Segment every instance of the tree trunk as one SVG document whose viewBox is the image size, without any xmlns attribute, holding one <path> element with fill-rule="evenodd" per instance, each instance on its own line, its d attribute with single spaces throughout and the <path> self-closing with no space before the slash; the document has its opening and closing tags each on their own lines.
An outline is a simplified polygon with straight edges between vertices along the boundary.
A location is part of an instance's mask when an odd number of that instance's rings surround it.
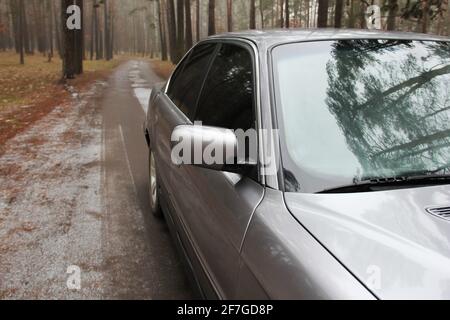
<svg viewBox="0 0 450 320">
<path fill-rule="evenodd" d="M 83 72 L 84 45 L 84 0 L 75 0 L 75 4 L 80 8 L 81 30 L 74 30 L 75 36 L 75 42 L 74 46 L 75 52 L 75 60 L 74 64 L 75 70 L 74 70 L 76 75 L 84 73 Z"/>
<path fill-rule="evenodd" d="M 396 26 L 396 18 L 398 10 L 398 0 L 389 0 L 388 3 L 388 11 L 387 26 L 387 30 L 391 31 L 395 30 Z"/>
<path fill-rule="evenodd" d="M 29 35 L 28 25 L 27 18 L 27 13 L 25 7 L 25 2 L 20 1 L 21 21 L 21 28 L 23 37 L 23 41 L 22 41 L 25 51 L 26 54 L 32 54 L 34 53 L 32 40 Z"/>
<path fill-rule="evenodd" d="M 263 0 L 260 0 L 259 5 L 261 21 L 261 29 L 264 29 L 265 27 L 264 10 L 264 5 Z"/>
<path fill-rule="evenodd" d="M 285 27 L 288 28 L 290 27 L 290 13 L 289 0 L 286 0 L 285 3 Z"/>
<path fill-rule="evenodd" d="M 196 0 L 196 41 L 199 42 L 200 40 L 200 22 L 200 0 Z"/>
<path fill-rule="evenodd" d="M 157 0 L 157 12 L 158 16 L 159 32 L 160 41 L 161 53 L 161 58 L 164 62 L 168 60 L 167 52 L 167 48 L 165 36 L 164 31 L 164 22 L 162 18 L 161 5 L 161 0 Z"/>
<path fill-rule="evenodd" d="M 342 26 L 343 7 L 344 1 L 342 0 L 336 0 L 335 7 L 334 26 L 336 28 L 341 28 Z"/>
<path fill-rule="evenodd" d="M 280 0 L 278 1 L 279 13 L 280 17 L 279 18 L 279 27 L 282 28 L 284 27 L 284 12 L 283 8 L 284 0 Z"/>
<path fill-rule="evenodd" d="M 115 37 L 115 26 L 114 22 L 115 14 L 116 11 L 115 10 L 114 2 L 113 1 L 113 6 L 110 6 L 110 36 L 109 49 L 109 53 L 110 59 L 113 59 L 114 57 Z"/>
<path fill-rule="evenodd" d="M 98 1 L 94 0 L 94 7 L 95 37 L 95 46 L 96 60 L 98 60 L 102 59 L 102 51 L 101 46 L 102 48 L 102 42 L 100 26 L 98 10 L 99 6 Z"/>
<path fill-rule="evenodd" d="M 185 20 L 186 24 L 185 29 L 185 44 L 186 42 L 185 48 L 185 52 L 186 52 L 192 47 L 193 43 L 192 28 L 191 9 L 191 1 L 189 0 L 185 0 Z"/>
<path fill-rule="evenodd" d="M 103 0 L 104 8 L 104 49 L 105 55 L 104 53 L 105 58 L 107 61 L 111 60 L 110 51 L 110 38 L 109 21 L 108 2 L 107 0 Z"/>
<path fill-rule="evenodd" d="M 75 34 L 74 30 L 68 30 L 66 22 L 69 16 L 66 12 L 67 8 L 73 4 L 73 0 L 63 0 L 61 7 L 61 23 L 63 39 L 62 45 L 63 57 L 63 79 L 73 79 L 75 76 L 75 61 L 76 59 L 75 54 L 76 50 L 75 45 Z"/>
<path fill-rule="evenodd" d="M 327 26 L 328 18 L 329 0 L 319 0 L 318 2 L 319 4 L 318 9 L 318 13 L 317 26 L 320 28 L 326 28 Z"/>
<path fill-rule="evenodd" d="M 249 28 L 252 29 L 256 29 L 256 9 L 255 0 L 250 0 L 250 11 Z"/>
<path fill-rule="evenodd" d="M 20 26 L 19 28 L 20 22 L 19 17 L 20 11 L 18 7 L 19 3 L 15 0 L 9 0 L 9 4 L 11 20 L 11 25 L 13 32 L 14 44 L 16 53 L 19 54 L 20 52 L 19 44 L 20 40 L 19 41 L 19 36 Z"/>
<path fill-rule="evenodd" d="M 95 35 L 96 29 L 95 31 L 96 20 L 95 14 L 96 12 L 96 0 L 93 0 L 93 3 L 91 17 L 91 29 L 90 48 L 90 60 L 92 61 L 94 58 L 95 43 L 96 38 Z"/>
<path fill-rule="evenodd" d="M 32 10 L 32 12 L 31 17 L 35 17 L 35 19 L 30 19 L 29 24 L 30 24 L 30 28 L 28 29 L 32 32 L 30 34 L 32 44 L 37 43 L 37 48 L 38 52 L 42 53 L 42 40 L 41 33 L 42 27 L 41 23 L 42 21 L 38 15 L 38 12 L 35 1 L 31 1 L 32 8 L 28 10 Z"/>
<path fill-rule="evenodd" d="M 276 0 L 272 0 L 271 7 L 271 28 L 274 28 L 275 26 L 275 10 Z"/>
<path fill-rule="evenodd" d="M 36 7 L 36 2 L 34 1 L 29 1 L 30 4 L 31 2 L 32 8 L 29 7 L 26 11 L 29 15 L 30 19 L 27 18 L 28 23 L 28 27 L 27 28 L 29 32 L 30 45 L 33 51 L 35 47 L 37 44 L 37 48 L 38 52 L 42 53 L 42 36 L 41 31 L 43 26 L 41 25 L 42 21 L 40 17 L 38 15 L 38 11 Z M 31 15 L 31 9 L 33 13 Z"/>
<path fill-rule="evenodd" d="M 54 30 L 53 19 L 54 14 L 52 5 L 51 4 L 52 0 L 47 0 L 47 4 L 46 2 L 47 8 L 48 13 L 49 11 L 48 22 L 49 28 L 48 32 L 49 36 L 49 45 L 48 62 L 50 62 L 54 55 L 54 44 L 53 46 L 54 41 L 53 30 Z"/>
<path fill-rule="evenodd" d="M 25 63 L 24 58 L 24 24 L 23 22 L 24 18 L 23 16 L 24 10 L 22 10 L 24 6 L 24 0 L 19 0 L 18 17 L 18 45 L 20 57 L 20 64 L 24 64 Z"/>
<path fill-rule="evenodd" d="M 59 17 L 61 16 L 58 12 L 56 8 L 53 0 L 50 0 L 51 5 L 52 9 L 54 25 L 55 37 L 56 43 L 56 47 L 58 51 L 60 58 L 62 58 L 62 46 L 61 41 L 62 43 L 61 36 L 61 24 L 59 21 Z"/>
<path fill-rule="evenodd" d="M 430 8 L 431 4 L 429 0 L 423 0 L 422 7 L 422 21 L 421 32 L 423 33 L 427 33 L 428 28 L 429 18 Z"/>
<path fill-rule="evenodd" d="M 227 28 L 228 32 L 232 32 L 233 30 L 233 20 L 232 16 L 233 8 L 233 1 L 231 0 L 227 0 Z"/>
<path fill-rule="evenodd" d="M 0 50 L 4 51 L 6 46 L 6 42 L 5 39 L 6 37 L 4 33 L 6 30 L 5 24 L 3 22 L 2 1 L 0 0 Z"/>
<path fill-rule="evenodd" d="M 104 58 L 104 33 L 100 26 L 100 19 L 98 15 L 98 27 L 99 25 L 98 32 L 98 41 L 99 55 L 97 59 L 98 60 L 100 60 Z"/>
<path fill-rule="evenodd" d="M 306 27 L 309 28 L 310 24 L 310 0 L 306 0 L 305 2 L 306 10 L 307 11 L 306 14 Z"/>
<path fill-rule="evenodd" d="M 209 0 L 208 13 L 208 36 L 216 34 L 215 21 L 215 0 Z"/>
<path fill-rule="evenodd" d="M 177 0 L 177 32 L 177 52 L 176 63 L 178 63 L 184 53 L 185 45 L 184 43 L 185 39 L 184 29 L 185 27 L 184 14 L 185 3 L 184 5 L 184 0 Z"/>
<path fill-rule="evenodd" d="M 175 63 L 177 60 L 177 47 L 176 26 L 175 15 L 174 0 L 168 0 L 166 1 L 167 9 L 166 7 L 167 13 L 167 21 L 168 29 L 169 41 L 169 45 L 170 57 L 171 61 Z"/>
<path fill-rule="evenodd" d="M 362 29 L 366 29 L 367 27 L 366 13 L 367 7 L 367 3 L 363 2 L 358 2 L 359 9 L 360 27 Z"/>
<path fill-rule="evenodd" d="M 445 22 L 446 26 L 444 35 L 446 34 L 448 37 L 450 34 L 450 1 L 446 1 L 448 2 L 446 12 L 447 12 Z"/>
</svg>

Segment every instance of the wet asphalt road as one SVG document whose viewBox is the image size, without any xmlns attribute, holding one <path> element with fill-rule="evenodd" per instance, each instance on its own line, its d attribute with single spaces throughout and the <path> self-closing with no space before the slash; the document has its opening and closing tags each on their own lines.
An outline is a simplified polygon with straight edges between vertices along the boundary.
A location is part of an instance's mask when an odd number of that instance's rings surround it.
<svg viewBox="0 0 450 320">
<path fill-rule="evenodd" d="M 148 198 L 148 150 L 142 129 L 151 87 L 161 80 L 156 76 L 147 62 L 129 60 L 115 70 L 106 82 L 97 80 L 87 92 L 73 92 L 72 99 L 54 110 L 5 144 L 5 153 L 0 156 L 0 299 L 189 299 L 194 298 L 165 222 L 151 216 Z"/>
<path fill-rule="evenodd" d="M 101 105 L 103 118 L 102 155 L 102 199 L 106 220 L 103 224 L 102 237 L 105 244 L 103 253 L 107 258 L 105 274 L 108 278 L 109 291 L 104 294 L 109 298 L 142 299 L 187 299 L 194 298 L 165 222 L 151 216 L 148 197 L 148 150 L 142 130 L 150 89 L 155 83 L 163 81 L 152 70 L 148 63 L 140 61 L 130 61 L 121 65 L 109 79 L 107 89 L 97 102 Z"/>
</svg>

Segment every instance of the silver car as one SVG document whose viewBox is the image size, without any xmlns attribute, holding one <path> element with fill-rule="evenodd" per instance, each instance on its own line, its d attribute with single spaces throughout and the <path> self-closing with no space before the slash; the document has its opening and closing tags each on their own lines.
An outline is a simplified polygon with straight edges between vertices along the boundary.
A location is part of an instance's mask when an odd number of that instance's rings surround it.
<svg viewBox="0 0 450 320">
<path fill-rule="evenodd" d="M 450 39 L 426 35 L 347 30 L 296 30 L 234 33 L 211 37 L 197 44 L 184 57 L 167 83 L 154 88 L 144 129 L 149 148 L 149 194 L 154 215 L 164 215 L 196 286 L 204 297 L 224 299 L 406 299 L 427 298 L 450 299 Z M 213 143 L 219 141 L 226 148 L 245 150 L 243 156 L 230 161 L 216 151 L 214 163 L 201 157 L 208 147 L 204 139 Z M 186 141 L 199 147 L 200 160 L 178 162 L 186 150 L 173 157 L 177 141 Z M 256 132 L 256 139 L 237 139 L 236 130 Z M 253 144 L 256 156 L 248 156 Z"/>
</svg>

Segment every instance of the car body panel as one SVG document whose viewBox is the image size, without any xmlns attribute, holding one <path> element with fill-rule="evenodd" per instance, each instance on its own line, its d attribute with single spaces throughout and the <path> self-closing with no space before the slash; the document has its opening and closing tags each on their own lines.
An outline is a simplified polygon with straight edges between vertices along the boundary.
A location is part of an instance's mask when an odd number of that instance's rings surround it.
<svg viewBox="0 0 450 320">
<path fill-rule="evenodd" d="M 285 193 L 286 205 L 299 221 L 344 265 L 372 290 L 381 299 L 450 299 L 450 222 L 431 215 L 425 209 L 430 206 L 450 206 L 450 185 L 361 193 L 337 194 L 303 194 Z"/>
<path fill-rule="evenodd" d="M 237 297 L 243 299 L 250 297 L 261 298 L 265 296 L 271 299 L 374 299 L 375 297 L 346 269 L 305 229 L 297 222 L 284 205 L 283 192 L 267 189 L 263 200 L 254 215 L 247 233 L 242 252 L 242 267 L 239 281 L 240 285 Z"/>
<path fill-rule="evenodd" d="M 383 39 L 437 41 L 449 41 L 448 37 L 427 34 L 407 32 L 398 32 L 375 30 L 354 29 L 312 28 L 304 29 L 297 28 L 293 29 L 275 29 L 260 31 L 262 30 L 252 30 L 228 33 L 219 35 L 211 36 L 210 39 L 237 38 L 253 41 L 259 48 L 263 46 L 267 48 L 287 43 L 329 40 L 354 39 Z"/>
</svg>

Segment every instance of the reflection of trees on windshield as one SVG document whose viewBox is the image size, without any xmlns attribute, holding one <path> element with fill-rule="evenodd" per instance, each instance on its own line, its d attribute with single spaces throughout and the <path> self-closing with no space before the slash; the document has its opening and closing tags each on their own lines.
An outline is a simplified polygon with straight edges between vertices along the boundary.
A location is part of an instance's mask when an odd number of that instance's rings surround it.
<svg viewBox="0 0 450 320">
<path fill-rule="evenodd" d="M 336 42 L 333 46 L 332 57 L 327 66 L 328 79 L 327 102 L 330 112 L 334 115 L 346 137 L 348 146 L 358 158 L 364 170 L 364 175 L 370 175 L 376 172 L 390 175 L 402 172 L 432 170 L 442 170 L 450 167 L 450 44 L 442 42 L 422 42 L 358 40 Z"/>
</svg>

